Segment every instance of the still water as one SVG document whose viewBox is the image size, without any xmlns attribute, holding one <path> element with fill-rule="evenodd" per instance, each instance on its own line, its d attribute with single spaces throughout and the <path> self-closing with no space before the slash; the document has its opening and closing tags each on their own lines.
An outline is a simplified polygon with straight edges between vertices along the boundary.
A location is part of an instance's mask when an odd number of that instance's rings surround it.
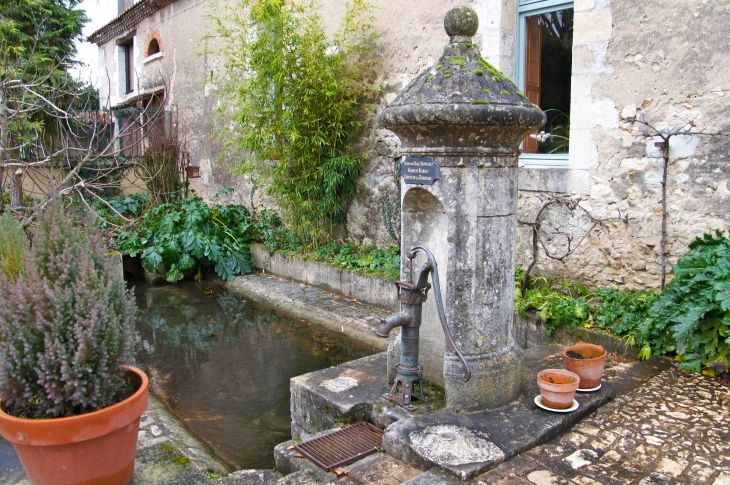
<svg viewBox="0 0 730 485">
<path fill-rule="evenodd" d="M 135 281 L 135 291 L 140 311 L 138 326 L 140 337 L 136 350 L 137 363 L 148 372 L 156 395 L 226 462 L 237 468 L 264 469 L 274 467 L 273 446 L 290 438 L 290 402 L 289 379 L 294 376 L 321 369 L 373 354 L 375 349 L 304 321 L 285 318 L 266 307 L 221 288 L 203 283 L 181 282 L 175 285 L 151 286 Z"/>
</svg>

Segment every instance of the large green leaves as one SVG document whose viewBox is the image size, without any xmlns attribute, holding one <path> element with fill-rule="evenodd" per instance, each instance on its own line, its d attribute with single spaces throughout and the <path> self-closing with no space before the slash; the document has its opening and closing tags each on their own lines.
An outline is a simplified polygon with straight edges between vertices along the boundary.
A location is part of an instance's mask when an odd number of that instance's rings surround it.
<svg viewBox="0 0 730 485">
<path fill-rule="evenodd" d="M 217 274 L 225 280 L 231 280 L 238 275 L 251 273 L 252 269 L 249 247 L 252 236 L 252 225 L 248 210 L 241 205 L 209 206 L 197 195 L 189 198 L 161 205 L 147 212 L 136 229 L 119 233 L 115 245 L 124 251 L 134 255 L 141 253 L 141 260 L 147 270 L 153 272 L 165 272 L 168 281 L 177 282 L 198 265 L 214 267 Z"/>
<path fill-rule="evenodd" d="M 684 370 L 698 371 L 703 369 L 710 374 L 727 369 L 730 346 L 726 338 L 730 332 L 730 241 L 718 230 L 715 236 L 708 234 L 694 240 L 690 245 L 690 251 L 680 259 L 673 268 L 674 278 L 651 308 L 650 317 L 643 329 L 643 339 L 651 348 L 653 355 L 675 350 Z"/>
</svg>

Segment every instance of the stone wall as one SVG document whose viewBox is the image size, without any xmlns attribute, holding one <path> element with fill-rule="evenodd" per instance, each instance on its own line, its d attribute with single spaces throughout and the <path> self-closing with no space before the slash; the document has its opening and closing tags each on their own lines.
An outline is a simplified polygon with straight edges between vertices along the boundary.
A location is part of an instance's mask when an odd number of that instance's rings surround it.
<svg viewBox="0 0 730 485">
<path fill-rule="evenodd" d="M 662 162 L 653 140 L 635 126 L 621 121 L 621 116 L 639 115 L 661 130 L 693 122 L 697 129 L 730 131 L 727 96 L 730 65 L 726 60 L 730 39 L 726 34 L 730 11 L 727 2 L 694 0 L 652 0 L 644 3 L 627 0 L 576 0 L 572 75 L 571 144 L 568 167 L 521 167 L 519 220 L 531 222 L 549 195 L 580 200 L 584 210 L 566 211 L 564 206 L 551 207 L 544 215 L 543 240 L 552 253 L 564 253 L 569 236 L 572 246 L 585 237 L 579 247 L 563 261 L 548 260 L 542 250 L 534 274 L 577 281 L 596 287 L 656 288 L 660 281 L 661 176 Z M 214 80 L 222 68 L 221 59 L 200 54 L 215 41 L 203 39 L 208 30 L 205 17 L 209 5 L 226 1 L 177 0 L 136 24 L 136 61 L 141 77 L 153 85 L 163 80 L 169 94 L 169 102 L 188 133 L 192 163 L 201 167 L 201 178 L 192 180 L 192 187 L 208 201 L 242 203 L 254 209 L 275 208 L 275 203 L 245 177 L 231 175 L 234 158 L 220 160 L 221 142 L 215 136 L 214 117 L 219 101 Z M 667 190 L 669 262 L 675 262 L 693 238 L 705 232 L 730 225 L 730 194 L 727 138 L 698 136 L 673 140 Z M 408 0 L 377 0 L 376 21 L 384 63 L 380 84 L 384 92 L 380 105 L 388 104 L 419 72 L 436 61 L 448 39 L 443 29 L 443 15 L 463 0 L 422 0 L 416 5 Z M 374 126 L 375 109 L 357 149 L 369 158 L 349 213 L 348 237 L 354 241 L 386 247 L 397 243 L 400 229 L 398 209 L 400 194 L 396 171 L 399 141 L 391 132 Z M 484 57 L 510 77 L 515 73 L 516 0 L 474 0 L 470 3 L 480 15 L 480 28 L 475 39 Z M 113 105 L 126 98 L 117 92 L 118 49 L 113 38 L 100 47 L 101 66 L 108 69 L 109 77 L 99 80 L 103 99 L 109 94 Z M 518 262 L 524 266 L 531 259 L 531 228 L 521 224 L 518 230 Z M 338 0 L 322 0 L 328 31 L 333 33 L 344 6 Z M 151 60 L 144 58 L 145 42 L 153 35 L 159 35 L 163 55 Z M 216 200 L 216 191 L 231 186 L 235 191 Z M 606 220 L 591 229 L 594 219 Z"/>
<path fill-rule="evenodd" d="M 538 176 L 530 173 L 521 180 L 520 220 L 531 221 L 546 198 L 540 186 L 548 186 L 565 197 L 581 198 L 584 211 L 555 210 L 554 216 L 548 218 L 544 232 L 548 248 L 557 252 L 566 249 L 566 234 L 571 234 L 575 244 L 590 225 L 587 215 L 610 220 L 595 227 L 573 254 L 563 262 L 546 259 L 542 250 L 536 273 L 558 278 L 576 280 L 594 286 L 604 285 L 629 288 L 658 288 L 661 278 L 661 199 L 663 160 L 651 129 L 625 120 L 637 116 L 661 131 L 695 124 L 695 131 L 730 133 L 727 94 L 730 65 L 722 60 L 730 45 L 727 30 L 730 6 L 722 2 L 650 2 L 577 0 L 576 5 L 572 88 L 570 169 L 547 169 Z M 728 137 L 678 136 L 671 139 L 667 187 L 667 251 L 670 264 L 687 251 L 689 242 L 695 237 L 730 225 L 730 205 L 728 151 Z M 521 226 L 517 261 L 528 262 L 531 254 L 530 227 Z"/>
</svg>

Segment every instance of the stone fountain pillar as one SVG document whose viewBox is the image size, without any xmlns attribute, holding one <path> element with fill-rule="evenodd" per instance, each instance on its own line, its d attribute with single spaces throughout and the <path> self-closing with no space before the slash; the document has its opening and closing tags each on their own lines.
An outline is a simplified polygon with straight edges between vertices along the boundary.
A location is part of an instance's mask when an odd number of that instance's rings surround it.
<svg viewBox="0 0 730 485">
<path fill-rule="evenodd" d="M 469 7 L 455 7 L 446 14 L 444 25 L 450 40 L 438 62 L 417 76 L 379 116 L 380 125 L 395 132 L 402 142 L 402 256 L 416 245 L 428 246 L 437 258 L 447 320 L 457 346 L 470 364 L 473 374 L 469 382 L 463 383 L 463 369 L 455 354 L 446 348 L 432 297 L 426 302 L 419 350 L 426 380 L 445 386 L 447 406 L 454 409 L 477 410 L 499 407 L 517 398 L 522 387 L 522 355 L 512 336 L 518 188 L 517 183 L 519 146 L 526 134 L 545 123 L 545 114 L 533 104 L 499 71 L 482 58 L 472 39 L 478 28 L 478 14 Z M 408 279 L 410 262 L 403 256 L 402 277 Z M 419 260 L 413 264 L 416 271 L 423 261 Z"/>
</svg>

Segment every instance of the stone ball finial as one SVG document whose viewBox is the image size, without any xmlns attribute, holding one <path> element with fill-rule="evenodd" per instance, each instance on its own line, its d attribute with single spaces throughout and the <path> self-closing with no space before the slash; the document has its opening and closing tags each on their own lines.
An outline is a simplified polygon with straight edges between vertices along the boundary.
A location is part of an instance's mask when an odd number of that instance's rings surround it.
<svg viewBox="0 0 730 485">
<path fill-rule="evenodd" d="M 473 8 L 466 6 L 459 6 L 453 8 L 448 11 L 444 19 L 444 26 L 447 33 L 450 37 L 473 37 L 477 32 L 479 24 L 478 16 L 476 12 Z"/>
</svg>

